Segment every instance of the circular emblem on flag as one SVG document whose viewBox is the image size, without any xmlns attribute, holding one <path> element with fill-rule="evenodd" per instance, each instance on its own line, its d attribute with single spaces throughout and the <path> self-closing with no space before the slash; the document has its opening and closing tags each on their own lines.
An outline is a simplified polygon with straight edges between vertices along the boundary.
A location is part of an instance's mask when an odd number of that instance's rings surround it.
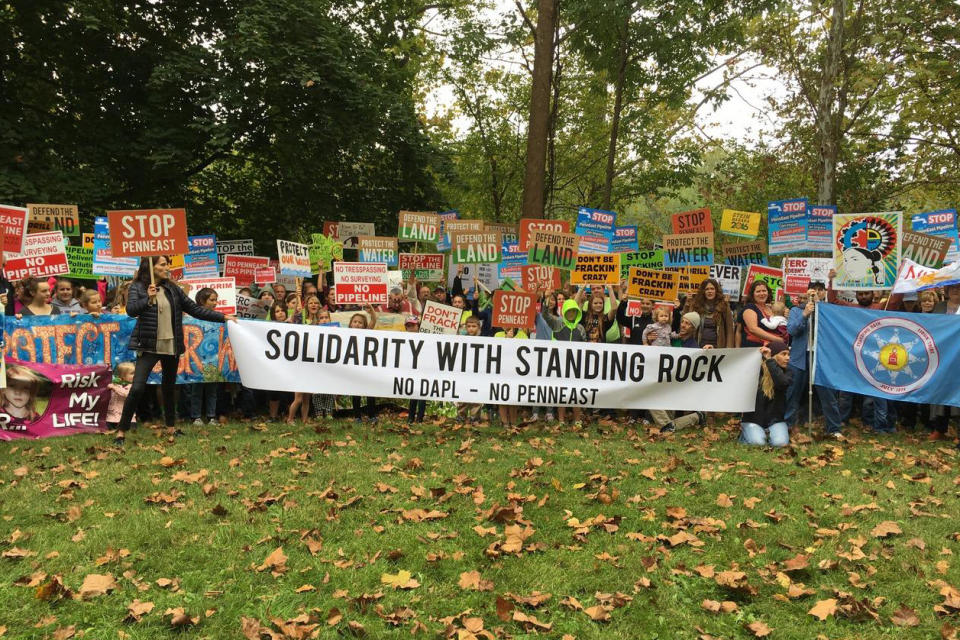
<svg viewBox="0 0 960 640">
<path fill-rule="evenodd" d="M 883 318 L 870 323 L 861 330 L 853 344 L 857 368 L 867 382 L 877 389 L 893 395 L 901 395 L 922 387 L 935 373 L 939 364 L 939 353 L 932 335 L 916 322 L 901 318 Z"/>
</svg>

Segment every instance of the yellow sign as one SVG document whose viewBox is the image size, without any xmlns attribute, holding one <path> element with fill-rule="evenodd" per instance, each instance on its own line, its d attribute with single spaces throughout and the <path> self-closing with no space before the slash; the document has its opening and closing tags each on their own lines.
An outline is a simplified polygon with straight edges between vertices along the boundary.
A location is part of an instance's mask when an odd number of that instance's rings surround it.
<svg viewBox="0 0 960 640">
<path fill-rule="evenodd" d="M 577 254 L 575 267 L 571 275 L 571 284 L 582 285 L 618 285 L 620 276 L 620 254 L 582 254 Z"/>
<path fill-rule="evenodd" d="M 751 238 L 756 238 L 759 232 L 761 217 L 761 213 L 739 211 L 735 210 L 725 209 L 722 213 L 720 229 L 721 233 L 740 237 Z"/>
</svg>

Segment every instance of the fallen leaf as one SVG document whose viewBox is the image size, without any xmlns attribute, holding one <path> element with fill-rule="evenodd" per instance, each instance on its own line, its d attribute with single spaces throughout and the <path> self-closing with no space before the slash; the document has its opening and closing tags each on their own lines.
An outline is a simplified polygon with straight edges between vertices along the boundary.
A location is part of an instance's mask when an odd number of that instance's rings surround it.
<svg viewBox="0 0 960 640">
<path fill-rule="evenodd" d="M 460 588 L 465 590 L 484 591 L 492 591 L 494 587 L 494 582 L 482 579 L 479 571 L 472 571 L 470 572 L 464 572 L 460 574 L 459 583 Z"/>
<path fill-rule="evenodd" d="M 836 613 L 837 609 L 837 599 L 825 599 L 817 602 L 807 613 L 817 618 L 821 621 L 824 621 L 828 617 Z"/>
<path fill-rule="evenodd" d="M 196 625 L 199 621 L 199 616 L 192 617 L 181 607 L 169 608 L 164 612 L 164 617 L 170 617 L 169 623 L 171 627 L 178 628 Z"/>
<path fill-rule="evenodd" d="M 602 622 L 606 622 L 610 620 L 610 615 L 611 607 L 601 605 L 597 605 L 584 609 L 584 611 L 593 621 Z"/>
<path fill-rule="evenodd" d="M 912 627 L 920 625 L 920 621 L 915 611 L 906 606 L 901 604 L 900 608 L 895 611 L 891 617 L 891 621 L 895 626 L 902 627 Z"/>
<path fill-rule="evenodd" d="M 405 570 L 401 570 L 396 574 L 389 574 L 385 573 L 381 575 L 381 583 L 391 586 L 395 589 L 411 589 L 419 587 L 420 583 L 415 579 L 412 578 L 411 572 Z"/>
<path fill-rule="evenodd" d="M 127 616 L 125 619 L 126 622 L 139 622 L 144 615 L 148 614 L 153 610 L 155 606 L 153 602 L 143 602 L 137 599 L 136 599 L 127 606 L 128 612 Z"/>
<path fill-rule="evenodd" d="M 871 536 L 879 538 L 884 538 L 892 535 L 901 534 L 902 531 L 897 523 L 892 521 L 884 521 L 875 526 L 871 531 Z"/>
<path fill-rule="evenodd" d="M 756 637 L 760 638 L 769 636 L 772 631 L 773 630 L 761 621 L 756 621 L 745 625 L 745 628 L 749 631 Z"/>
<path fill-rule="evenodd" d="M 274 576 L 279 576 L 287 571 L 286 562 L 288 558 L 283 552 L 283 547 L 278 547 L 266 557 L 262 564 L 255 569 L 259 572 L 269 569 Z"/>
<path fill-rule="evenodd" d="M 79 591 L 80 598 L 86 599 L 106 594 L 116 588 L 116 582 L 111 574 L 88 574 L 84 579 Z"/>
</svg>

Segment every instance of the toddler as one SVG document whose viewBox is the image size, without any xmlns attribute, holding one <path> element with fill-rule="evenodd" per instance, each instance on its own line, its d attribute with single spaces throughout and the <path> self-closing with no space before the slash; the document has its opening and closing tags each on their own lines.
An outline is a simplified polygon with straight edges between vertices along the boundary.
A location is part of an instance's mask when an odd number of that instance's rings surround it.
<svg viewBox="0 0 960 640">
<path fill-rule="evenodd" d="M 786 310 L 786 304 L 782 301 L 776 301 L 770 304 L 771 314 L 770 318 L 762 318 L 760 322 L 767 329 L 779 335 L 784 344 L 789 345 L 790 337 L 787 327 Z"/>
<path fill-rule="evenodd" d="M 672 313 L 667 307 L 657 307 L 653 313 L 654 322 L 645 327 L 642 334 L 642 344 L 649 346 L 654 346 L 669 347 L 671 338 Z"/>
<path fill-rule="evenodd" d="M 118 426 L 125 401 L 129 393 L 134 376 L 135 366 L 132 362 L 122 362 L 117 365 L 114 371 L 114 377 L 116 382 L 110 384 L 111 395 L 107 410 L 106 421 L 109 428 L 114 429 Z M 136 422 L 135 415 L 130 422 Z"/>
</svg>

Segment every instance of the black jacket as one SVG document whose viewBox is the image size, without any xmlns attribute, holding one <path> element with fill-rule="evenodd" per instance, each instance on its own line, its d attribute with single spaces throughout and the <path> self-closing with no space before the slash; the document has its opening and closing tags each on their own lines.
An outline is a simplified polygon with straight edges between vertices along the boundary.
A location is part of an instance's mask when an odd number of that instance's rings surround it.
<svg viewBox="0 0 960 640">
<path fill-rule="evenodd" d="M 129 316 L 139 318 L 129 340 L 129 349 L 133 351 L 155 351 L 158 326 L 157 305 L 150 305 L 146 285 L 136 280 L 129 288 L 126 311 Z M 221 323 L 226 321 L 222 313 L 202 307 L 189 297 L 173 282 L 167 280 L 158 284 L 158 295 L 165 293 L 172 311 L 174 339 L 177 357 L 185 351 L 182 321 L 182 314 L 186 313 L 198 319 Z"/>
<path fill-rule="evenodd" d="M 779 422 L 784 422 L 786 398 L 787 390 L 792 381 L 792 372 L 788 369 L 781 368 L 774 359 L 770 357 L 760 365 L 767 368 L 770 373 L 774 383 L 774 395 L 772 399 L 765 396 L 758 383 L 755 411 L 742 414 L 742 422 L 753 423 L 765 428 Z"/>
</svg>

